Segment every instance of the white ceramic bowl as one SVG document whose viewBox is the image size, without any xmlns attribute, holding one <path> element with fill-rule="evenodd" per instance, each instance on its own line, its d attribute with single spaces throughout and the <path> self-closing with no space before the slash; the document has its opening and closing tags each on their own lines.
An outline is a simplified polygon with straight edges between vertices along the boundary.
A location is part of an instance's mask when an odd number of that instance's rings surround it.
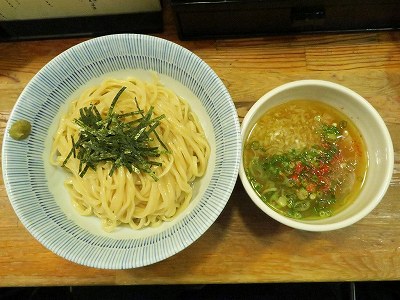
<svg viewBox="0 0 400 300">
<path fill-rule="evenodd" d="M 393 170 L 394 160 L 394 154 L 392 141 L 386 125 L 378 113 L 371 104 L 358 94 L 343 86 L 330 82 L 318 80 L 301 80 L 282 85 L 274 89 L 263 96 L 252 106 L 242 122 L 242 144 L 255 123 L 268 109 L 285 102 L 298 99 L 311 99 L 320 101 L 330 105 L 340 110 L 350 118 L 361 132 L 367 148 L 369 163 L 365 182 L 361 191 L 354 203 L 340 213 L 324 219 L 308 221 L 289 218 L 278 213 L 262 202 L 251 186 L 244 171 L 243 158 L 240 167 L 239 174 L 245 190 L 256 205 L 270 217 L 288 226 L 298 229 L 310 231 L 325 231 L 338 229 L 351 225 L 363 218 L 377 206 L 385 194 L 390 182 Z"/>
<path fill-rule="evenodd" d="M 152 36 L 131 34 L 116 34 L 92 39 L 70 48 L 53 59 L 33 77 L 20 96 L 10 116 L 3 142 L 2 155 L 3 177 L 10 201 L 18 217 L 32 235 L 46 247 L 58 255 L 77 263 L 93 267 L 109 269 L 123 269 L 139 267 L 155 263 L 171 256 L 186 248 L 203 234 L 215 221 L 227 203 L 237 179 L 241 149 L 240 128 L 235 106 L 223 83 L 206 63 L 190 51 L 172 42 Z M 191 205 L 172 222 L 165 222 L 159 227 L 140 230 L 121 228 L 111 233 L 107 233 L 101 229 L 101 224 L 97 218 L 80 216 L 74 209 L 63 185 L 63 181 L 49 162 L 51 140 L 62 111 L 76 92 L 104 77 L 121 78 L 134 76 L 147 81 L 152 77 L 148 70 L 159 72 L 161 83 L 186 99 L 199 118 L 211 147 L 211 154 L 206 174 L 195 185 L 195 190 Z M 32 123 L 32 132 L 26 140 L 17 142 L 7 135 L 10 125 L 18 119 L 26 119 Z"/>
</svg>

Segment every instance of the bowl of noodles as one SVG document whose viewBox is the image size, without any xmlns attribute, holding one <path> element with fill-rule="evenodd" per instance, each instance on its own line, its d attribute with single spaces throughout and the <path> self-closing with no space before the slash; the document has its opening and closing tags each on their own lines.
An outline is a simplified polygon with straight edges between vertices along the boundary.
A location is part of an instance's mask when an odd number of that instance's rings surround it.
<svg viewBox="0 0 400 300">
<path fill-rule="evenodd" d="M 140 267 L 161 261 L 186 248 L 203 234 L 215 221 L 227 203 L 237 178 L 241 148 L 240 129 L 235 107 L 225 86 L 209 66 L 192 52 L 172 42 L 157 37 L 135 34 L 119 34 L 95 38 L 76 45 L 57 56 L 38 72 L 21 93 L 8 122 L 2 150 L 3 176 L 11 204 L 22 223 L 35 238 L 51 251 L 66 259 L 86 266 L 108 269 L 123 269 Z"/>
<path fill-rule="evenodd" d="M 383 120 L 373 106 L 357 93 L 339 84 L 320 80 L 300 80 L 277 87 L 260 98 L 251 108 L 242 122 L 242 133 L 243 151 L 239 174 L 245 190 L 256 205 L 269 216 L 285 225 L 301 230 L 314 231 L 325 231 L 343 228 L 361 220 L 377 206 L 385 194 L 390 182 L 393 170 L 394 160 L 393 144 L 388 130 Z"/>
</svg>

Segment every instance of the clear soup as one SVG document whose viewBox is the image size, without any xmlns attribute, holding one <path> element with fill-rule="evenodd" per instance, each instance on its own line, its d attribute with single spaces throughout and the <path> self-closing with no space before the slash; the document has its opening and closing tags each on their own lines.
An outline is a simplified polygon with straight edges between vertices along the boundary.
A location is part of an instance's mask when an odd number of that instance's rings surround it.
<svg viewBox="0 0 400 300">
<path fill-rule="evenodd" d="M 245 144 L 243 157 L 246 174 L 253 188 L 264 202 L 279 213 L 292 218 L 309 220 L 329 217 L 341 211 L 353 202 L 362 188 L 368 166 L 368 156 L 364 141 L 359 131 L 350 119 L 340 111 L 326 104 L 311 100 L 295 100 L 277 106 L 267 111 L 257 122 L 251 130 Z"/>
</svg>

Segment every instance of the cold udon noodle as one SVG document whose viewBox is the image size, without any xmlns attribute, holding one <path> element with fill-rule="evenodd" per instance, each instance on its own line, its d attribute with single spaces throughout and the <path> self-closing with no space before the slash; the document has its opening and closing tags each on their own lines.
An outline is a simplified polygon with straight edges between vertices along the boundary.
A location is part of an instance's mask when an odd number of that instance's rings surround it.
<svg viewBox="0 0 400 300">
<path fill-rule="evenodd" d="M 200 122 L 186 101 L 164 86 L 157 80 L 151 83 L 134 78 L 124 80 L 106 80 L 98 86 L 89 88 L 81 94 L 79 98 L 72 102 L 66 115 L 62 117 L 53 142 L 51 152 L 51 164 L 61 167 L 73 145 L 73 140 L 77 140 L 81 129 L 74 120 L 78 118 L 80 108 L 94 105 L 102 116 L 106 115 L 115 96 L 122 87 L 127 87 L 117 103 L 114 110 L 121 114 L 136 110 L 138 105 L 143 111 L 147 111 L 152 105 L 154 118 L 163 114 L 167 117 L 162 119 L 156 130 L 160 138 L 167 145 L 169 152 L 161 154 L 156 160 L 162 165 L 153 168 L 157 181 L 148 174 L 141 172 L 130 172 L 124 167 L 119 167 L 110 175 L 111 162 L 99 163 L 94 170 L 89 168 L 82 178 L 79 174 L 79 159 L 75 157 L 70 157 L 64 167 L 72 174 L 66 181 L 65 185 L 71 197 L 73 205 L 82 216 L 94 215 L 101 219 L 104 230 L 109 232 L 115 229 L 118 225 L 126 224 L 134 229 L 138 229 L 150 226 L 155 227 L 166 221 L 172 220 L 189 205 L 193 195 L 193 181 L 205 174 L 210 153 L 210 148 Z M 156 138 L 153 144 L 157 144 Z"/>
</svg>

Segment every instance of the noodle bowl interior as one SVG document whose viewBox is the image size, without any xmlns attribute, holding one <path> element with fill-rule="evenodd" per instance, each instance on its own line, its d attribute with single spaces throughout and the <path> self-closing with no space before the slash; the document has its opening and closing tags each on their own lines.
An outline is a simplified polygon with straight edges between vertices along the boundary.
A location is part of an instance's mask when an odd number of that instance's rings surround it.
<svg viewBox="0 0 400 300">
<path fill-rule="evenodd" d="M 51 147 L 50 160 L 53 165 L 62 166 L 70 173 L 70 177 L 66 180 L 65 185 L 71 197 L 73 205 L 81 215 L 94 215 L 101 219 L 104 231 L 112 232 L 119 225 L 127 225 L 134 230 L 149 227 L 156 227 L 166 221 L 171 221 L 187 208 L 192 199 L 194 182 L 205 174 L 210 154 L 210 147 L 198 118 L 185 100 L 161 84 L 155 74 L 151 83 L 132 77 L 124 80 L 110 79 L 105 80 L 100 84 L 89 88 L 70 104 L 68 111 L 61 119 Z M 144 163 L 150 169 L 142 173 L 134 165 L 131 170 L 124 166 L 114 167 L 118 163 L 105 160 L 92 167 L 88 166 L 82 177 L 82 163 L 74 149 L 82 134 L 83 128 L 76 120 L 84 120 L 89 111 L 94 117 L 98 113 L 103 123 L 109 116 L 109 111 L 115 101 L 113 112 L 122 121 L 118 124 L 132 124 L 133 128 L 148 116 L 149 122 L 147 129 L 139 128 L 136 136 L 139 140 L 144 136 L 147 140 L 135 149 L 121 150 L 120 160 L 129 155 L 138 156 L 134 151 L 153 153 Z M 106 143 L 127 144 L 129 147 L 129 142 L 118 141 L 113 135 Z M 111 135 L 115 133 L 110 128 L 106 127 Z M 91 147 L 90 140 L 83 147 Z M 143 150 L 142 144 L 148 147 Z M 82 118 L 82 108 L 84 113 Z"/>
<path fill-rule="evenodd" d="M 329 217 L 341 211 L 353 202 L 362 188 L 368 167 L 367 150 L 360 132 L 349 118 L 343 113 L 327 104 L 312 100 L 292 100 L 269 109 L 256 123 L 251 129 L 244 146 L 243 158 L 246 175 L 250 183 L 263 202 L 279 213 L 291 218 L 309 220 Z"/>
</svg>

